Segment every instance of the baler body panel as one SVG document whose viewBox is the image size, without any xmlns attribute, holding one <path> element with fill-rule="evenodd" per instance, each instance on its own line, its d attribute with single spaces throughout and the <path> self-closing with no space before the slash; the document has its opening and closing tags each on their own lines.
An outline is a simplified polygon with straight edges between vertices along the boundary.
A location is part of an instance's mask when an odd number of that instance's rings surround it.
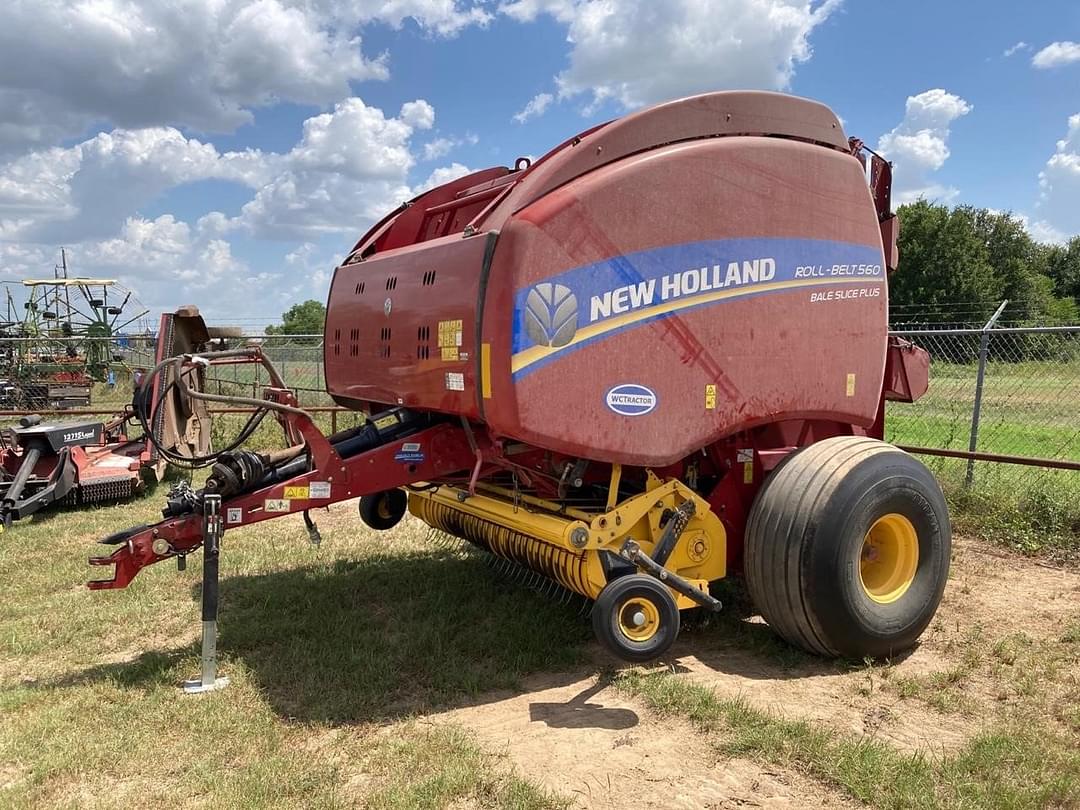
<svg viewBox="0 0 1080 810">
<path fill-rule="evenodd" d="M 862 163 L 844 148 L 847 139 L 831 111 L 818 103 L 771 93 L 718 93 L 672 102 L 590 130 L 566 142 L 525 171 L 484 170 L 428 192 L 371 230 L 335 274 L 329 301 L 325 347 L 326 387 L 338 402 L 354 407 L 400 405 L 482 420 L 495 434 L 574 456 L 640 466 L 665 466 L 727 436 L 770 422 L 806 419 L 867 428 L 874 424 L 881 395 L 887 340 L 887 289 L 880 223 Z"/>
<path fill-rule="evenodd" d="M 701 140 L 649 150 L 586 174 L 520 210 L 501 229 L 487 286 L 482 341 L 491 345 L 491 396 L 483 401 L 483 414 L 493 431 L 557 451 L 603 461 L 652 466 L 672 463 L 719 439 L 756 425 L 783 419 L 821 419 L 868 427 L 874 422 L 881 393 L 887 340 L 887 290 L 879 225 L 861 167 L 849 154 L 800 141 L 747 136 Z"/>
<path fill-rule="evenodd" d="M 477 417 L 476 330 L 482 266 L 493 235 L 464 239 L 458 234 L 379 254 L 363 262 L 338 267 L 332 280 L 325 331 L 324 360 L 327 391 L 341 401 L 405 405 L 410 408 Z"/>
</svg>

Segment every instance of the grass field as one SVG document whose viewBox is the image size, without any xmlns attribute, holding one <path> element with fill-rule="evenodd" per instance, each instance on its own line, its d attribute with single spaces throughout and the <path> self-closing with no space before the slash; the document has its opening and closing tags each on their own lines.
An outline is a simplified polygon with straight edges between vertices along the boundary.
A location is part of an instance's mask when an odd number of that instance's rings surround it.
<svg viewBox="0 0 1080 810">
<path fill-rule="evenodd" d="M 4 534 L 0 554 L 0 807 L 225 807 L 516 808 L 672 806 L 646 782 L 634 782 L 634 747 L 654 737 L 676 757 L 675 773 L 656 773 L 679 787 L 679 807 L 707 806 L 708 795 L 691 790 L 692 774 L 766 768 L 800 799 L 786 806 L 1070 808 L 1080 802 L 1080 577 L 1027 565 L 1006 581 L 960 560 L 945 608 L 921 652 L 904 661 L 881 664 L 821 662 L 785 646 L 761 625 L 745 621 L 740 589 L 726 595 L 730 610 L 718 623 L 688 625 L 675 662 L 665 669 L 613 671 L 591 642 L 587 618 L 496 576 L 479 557 L 430 545 L 420 524 L 410 520 L 391 533 L 376 535 L 358 523 L 352 502 L 317 515 L 325 538 L 321 548 L 308 547 L 300 520 L 289 518 L 227 533 L 224 545 L 220 651 L 229 689 L 200 697 L 182 696 L 177 684 L 198 672 L 199 554 L 182 574 L 163 564 L 144 571 L 127 591 L 92 593 L 83 587 L 94 540 L 120 527 L 153 519 L 161 491 L 131 504 L 39 517 Z M 553 743 L 517 757 L 511 732 L 485 736 L 469 720 L 541 676 L 546 686 L 597 677 L 569 720 L 537 733 Z M 864 711 L 927 728 L 929 747 L 912 751 L 826 720 L 798 720 L 798 711 L 824 706 L 827 716 Z M 548 763 L 567 755 L 559 734 L 608 734 L 572 759 L 586 768 L 628 751 L 630 765 L 608 775 L 609 787 L 582 796 L 570 774 L 552 773 Z M 624 694 L 643 732 L 587 729 L 610 702 Z M 702 663 L 708 673 L 757 673 L 741 687 L 722 689 L 685 671 Z M 1052 620 L 1011 626 L 1034 599 L 1051 600 L 1062 587 Z M 937 728 L 969 728 L 971 735 L 945 753 L 936 749 Z M 744 690 L 771 683 L 792 688 L 763 705 Z M 970 611 L 968 600 L 987 593 L 998 618 Z M 752 801 L 756 777 L 727 788 Z M 544 718 L 529 708 L 521 721 L 530 728 Z"/>
<path fill-rule="evenodd" d="M 975 488 L 963 487 L 964 462 L 925 457 L 950 496 L 955 529 L 1036 557 L 1037 563 L 998 553 L 979 543 L 961 543 L 944 607 L 913 656 L 892 662 L 819 662 L 781 643 L 756 620 L 736 586 L 720 621 L 689 624 L 668 667 L 614 670 L 591 641 L 587 618 L 495 576 L 478 557 L 432 546 L 411 520 L 390 534 L 374 535 L 355 519 L 355 503 L 318 515 L 325 543 L 308 547 L 299 519 L 290 518 L 227 534 L 223 559 L 221 654 L 228 690 L 200 697 L 182 697 L 178 683 L 197 673 L 200 555 L 190 559 L 187 573 L 153 566 L 125 592 L 91 593 L 83 586 L 96 539 L 124 526 L 155 520 L 163 489 L 120 507 L 73 510 L 24 521 L 0 538 L 0 807 L 166 807 L 554 808 L 770 804 L 759 785 L 779 783 L 786 806 L 875 806 L 885 808 L 1080 808 L 1080 474 L 978 463 Z M 1080 459 L 1079 370 L 1038 364 L 993 367 L 988 379 L 980 450 Z M 901 444 L 966 448 L 975 369 L 937 365 L 930 394 L 916 405 L 889 404 L 889 438 Z M 500 717 L 494 733 L 480 720 L 522 690 L 562 688 L 568 719 L 533 732 L 533 705 L 563 706 L 560 698 L 537 698 L 520 719 Z M 604 725 L 606 716 L 637 716 L 638 735 Z M 234 416 L 215 425 L 219 444 L 239 422 Z M 260 428 L 257 444 L 278 440 L 269 421 Z M 634 746 L 656 745 L 649 760 L 634 759 Z M 587 794 L 576 787 L 578 777 L 596 784 Z"/>
<path fill-rule="evenodd" d="M 967 461 L 921 456 L 943 484 L 959 527 L 1025 552 L 1050 550 L 1062 556 L 1080 557 L 1080 472 L 977 461 L 974 467 L 974 487 L 965 487 Z M 1080 360 L 1066 362 L 989 363 L 984 384 L 977 449 L 983 452 L 1041 458 L 1080 461 Z M 968 450 L 978 368 L 973 364 L 934 363 L 929 392 L 915 404 L 888 403 L 885 437 L 891 442 L 908 446 Z"/>
<path fill-rule="evenodd" d="M 481 751 L 460 729 L 417 725 L 412 719 L 431 709 L 496 688 L 512 687 L 528 672 L 569 667 L 581 660 L 585 629 L 558 608 L 489 578 L 482 564 L 435 552 L 421 543 L 418 527 L 377 544 L 351 512 L 327 531 L 329 551 L 306 547 L 295 521 L 279 521 L 230 535 L 224 555 L 222 652 L 232 684 L 226 693 L 182 698 L 175 686 L 198 671 L 197 629 L 200 558 L 196 554 L 184 576 L 165 566 L 144 572 L 127 591 L 94 595 L 82 585 L 92 572 L 84 562 L 96 539 L 119 526 L 153 519 L 158 497 L 108 509 L 74 511 L 21 524 L 0 544 L 0 574 L 4 581 L 0 620 L 0 805 L 11 807 L 129 807 L 136 801 L 152 806 L 266 807 L 303 806 L 442 807 L 458 799 L 500 807 L 554 807 L 560 803 L 520 778 L 496 755 Z"/>
</svg>

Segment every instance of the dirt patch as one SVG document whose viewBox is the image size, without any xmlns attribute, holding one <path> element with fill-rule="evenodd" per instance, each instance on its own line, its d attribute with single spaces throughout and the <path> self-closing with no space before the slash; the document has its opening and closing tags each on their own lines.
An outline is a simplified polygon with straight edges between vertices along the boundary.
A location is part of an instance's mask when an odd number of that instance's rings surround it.
<svg viewBox="0 0 1080 810">
<path fill-rule="evenodd" d="M 746 653 L 728 651 L 721 661 L 712 656 L 705 660 L 693 655 L 682 656 L 676 664 L 693 680 L 714 689 L 721 697 L 742 698 L 753 706 L 783 717 L 821 723 L 839 731 L 882 740 L 904 751 L 948 752 L 959 748 L 983 724 L 979 718 L 944 714 L 887 690 L 882 675 L 869 668 L 864 671 L 840 671 L 812 664 L 806 667 L 784 668 L 763 662 Z M 920 649 L 896 666 L 888 677 L 922 675 L 949 667 L 935 652 Z"/>
<path fill-rule="evenodd" d="M 453 710 L 430 718 L 433 722 L 455 722 L 471 730 L 486 749 L 507 755 L 521 774 L 573 800 L 574 806 L 584 808 L 690 808 L 847 806 L 849 802 L 797 773 L 741 759 L 719 759 L 707 740 L 683 720 L 651 717 L 646 709 L 594 676 L 553 686 L 549 676 L 526 683 L 527 692 Z"/>
<path fill-rule="evenodd" d="M 1056 566 L 1009 554 L 979 541 L 959 537 L 955 543 L 952 575 L 933 628 L 932 642 L 940 641 L 940 636 L 956 632 L 956 625 L 977 622 L 998 637 L 1020 631 L 1039 638 L 1059 634 L 1066 620 L 1080 615 L 1080 569 Z"/>
<path fill-rule="evenodd" d="M 804 719 L 846 733 L 880 740 L 903 751 L 945 754 L 956 750 L 1001 713 L 1003 697 L 972 660 L 972 652 L 985 655 L 994 641 L 1019 632 L 1035 639 L 1057 639 L 1067 621 L 1080 614 L 1080 571 L 1053 567 L 1002 553 L 982 543 L 960 537 L 956 540 L 952 573 L 939 614 L 914 652 L 887 665 L 851 666 L 795 654 L 789 657 L 776 644 L 747 644 L 722 637 L 723 627 L 692 631 L 681 640 L 669 665 L 724 697 L 746 699 L 751 705 L 791 719 Z M 547 676 L 527 682 L 525 694 L 491 694 L 481 702 L 429 718 L 434 722 L 456 722 L 472 730 L 486 749 L 505 754 L 522 774 L 574 800 L 578 807 L 783 807 L 844 806 L 845 798 L 798 773 L 742 759 L 722 759 L 704 736 L 682 720 L 656 717 L 635 701 L 590 675 L 578 678 Z M 964 709 L 946 711 L 904 694 L 896 685 L 906 680 L 927 683 L 945 673 L 964 673 L 948 688 L 960 690 Z M 772 633 L 757 618 L 744 627 L 761 642 Z M 617 664 L 597 653 L 601 664 Z"/>
<path fill-rule="evenodd" d="M 977 541 L 959 537 L 955 542 L 952 572 L 939 612 L 914 651 L 887 666 L 852 667 L 807 657 L 794 664 L 725 644 L 682 642 L 676 664 L 691 678 L 715 689 L 721 696 L 743 698 L 755 706 L 786 717 L 824 723 L 837 730 L 880 739 L 904 751 L 947 752 L 956 750 L 1001 712 L 1003 694 L 987 678 L 965 673 L 972 656 L 983 656 L 997 639 L 1019 632 L 1034 638 L 1056 638 L 1067 620 L 1080 614 L 1080 571 L 1053 567 L 1003 553 Z M 927 683 L 932 678 L 954 677 L 949 686 L 956 694 L 957 710 L 941 711 L 922 701 L 903 697 L 894 685 L 903 681 Z"/>
</svg>

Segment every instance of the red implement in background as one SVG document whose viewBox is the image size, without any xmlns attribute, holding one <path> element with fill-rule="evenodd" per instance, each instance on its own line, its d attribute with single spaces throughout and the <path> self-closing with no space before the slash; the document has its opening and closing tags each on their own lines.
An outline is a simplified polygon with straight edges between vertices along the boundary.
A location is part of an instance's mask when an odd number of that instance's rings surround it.
<svg viewBox="0 0 1080 810">
<path fill-rule="evenodd" d="M 191 455 L 207 451 L 209 436 L 209 416 L 204 407 L 192 412 L 179 408 L 164 376 L 152 390 L 135 387 L 132 405 L 108 420 L 44 422 L 40 416 L 23 417 L 18 425 L 5 431 L 0 440 L 0 521 L 6 529 L 15 521 L 54 504 L 69 505 L 112 502 L 129 498 L 143 489 L 148 479 L 160 480 L 166 466 L 150 439 L 129 433 L 135 419 L 135 409 L 150 407 L 160 415 L 152 429 L 159 443 Z M 179 352 L 199 350 L 207 345 L 210 336 L 196 308 L 190 307 L 162 316 L 155 354 L 158 362 Z"/>
</svg>

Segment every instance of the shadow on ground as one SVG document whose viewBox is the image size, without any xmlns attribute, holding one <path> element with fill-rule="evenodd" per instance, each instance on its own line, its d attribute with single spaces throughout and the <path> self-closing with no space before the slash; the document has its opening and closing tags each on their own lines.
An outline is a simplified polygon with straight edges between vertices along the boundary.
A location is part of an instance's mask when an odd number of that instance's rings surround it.
<svg viewBox="0 0 1080 810">
<path fill-rule="evenodd" d="M 495 575 L 480 558 L 443 553 L 418 553 L 347 560 L 267 574 L 228 576 L 222 579 L 219 648 L 223 669 L 244 668 L 279 715 L 291 720 L 337 724 L 392 720 L 445 708 L 504 699 L 530 675 L 560 673 L 544 678 L 545 688 L 575 683 L 620 663 L 597 653 L 586 617 L 571 607 L 554 603 L 525 587 Z M 690 654 L 712 669 L 753 678 L 779 679 L 848 671 L 855 664 L 826 661 L 801 653 L 782 642 L 763 624 L 744 620 L 736 591 L 728 597 L 731 613 L 712 619 L 690 618 L 670 660 Z M 199 645 L 195 643 L 171 650 L 147 652 L 128 662 L 96 666 L 53 686 L 105 679 L 129 687 L 159 688 L 196 673 L 184 671 L 199 655 Z M 535 703 L 530 706 L 531 720 L 569 727 L 630 728 L 639 720 L 631 710 L 609 708 L 589 700 L 609 682 L 605 677 L 566 703 Z M 195 584 L 191 596 L 198 601 L 201 587 Z"/>
</svg>

